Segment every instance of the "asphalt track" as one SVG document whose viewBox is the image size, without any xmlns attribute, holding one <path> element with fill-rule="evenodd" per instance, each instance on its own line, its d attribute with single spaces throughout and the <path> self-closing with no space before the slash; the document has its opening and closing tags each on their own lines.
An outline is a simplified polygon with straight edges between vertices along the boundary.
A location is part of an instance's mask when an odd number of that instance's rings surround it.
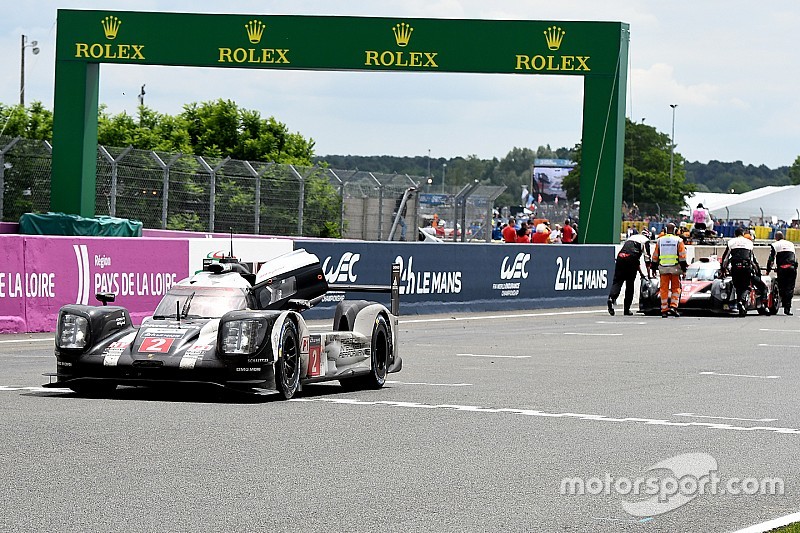
<svg viewBox="0 0 800 533">
<path fill-rule="evenodd" d="M 336 383 L 308 386 L 298 401 L 253 401 L 126 388 L 105 399 L 85 399 L 66 391 L 40 389 L 43 372 L 53 371 L 52 335 L 8 335 L 0 337 L 0 499 L 0 531 L 694 531 L 732 531 L 798 511 L 800 416 L 797 411 L 800 370 L 800 318 L 783 316 L 738 318 L 610 316 L 599 307 L 547 311 L 401 317 L 401 351 L 405 367 L 382 390 L 344 393 Z M 642 516 L 626 513 L 624 503 L 644 499 L 612 490 L 609 494 L 562 495 L 562 479 L 667 477 L 672 472 L 650 467 L 684 454 L 713 458 L 720 478 L 782 478 L 784 495 L 696 494 L 674 510 Z"/>
</svg>

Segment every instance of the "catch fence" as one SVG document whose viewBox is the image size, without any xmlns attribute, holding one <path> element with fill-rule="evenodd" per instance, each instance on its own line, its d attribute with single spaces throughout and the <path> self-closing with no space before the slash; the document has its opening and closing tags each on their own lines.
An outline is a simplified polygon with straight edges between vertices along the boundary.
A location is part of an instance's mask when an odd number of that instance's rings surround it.
<svg viewBox="0 0 800 533">
<path fill-rule="evenodd" d="M 96 181 L 96 214 L 140 220 L 145 228 L 307 237 L 338 237 L 368 240 L 400 240 L 405 225 L 405 240 L 417 240 L 417 228 L 426 225 L 431 206 L 423 203 L 425 178 L 396 173 L 392 174 L 248 161 L 99 145 L 98 149 Z M 50 195 L 52 148 L 50 142 L 0 136 L 0 220 L 17 221 L 24 212 L 50 212 Z M 491 222 L 491 203 L 497 196 L 495 188 L 475 188 L 464 196 L 464 190 L 444 195 L 441 205 L 432 207 L 445 209 L 443 219 L 450 218 L 451 229 L 457 226 L 456 215 L 469 225 L 471 235 L 484 235 L 483 227 Z M 482 216 L 488 204 L 489 217 Z"/>
</svg>

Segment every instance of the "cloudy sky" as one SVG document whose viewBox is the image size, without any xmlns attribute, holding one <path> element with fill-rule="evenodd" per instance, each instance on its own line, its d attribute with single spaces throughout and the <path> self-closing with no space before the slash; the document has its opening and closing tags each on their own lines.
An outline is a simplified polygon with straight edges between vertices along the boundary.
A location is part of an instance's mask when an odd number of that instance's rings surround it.
<svg viewBox="0 0 800 533">
<path fill-rule="evenodd" d="M 270 1 L 90 0 L 29 0 L 4 9 L 0 22 L 0 65 L 0 102 L 11 105 L 19 101 L 20 35 L 37 41 L 42 53 L 26 53 L 26 101 L 39 100 L 52 109 L 57 8 L 174 11 L 187 12 L 489 19 L 618 21 L 630 23 L 631 35 L 627 115 L 670 134 L 673 116 L 670 104 L 675 104 L 675 138 L 678 152 L 691 161 L 738 161 L 772 167 L 791 165 L 800 154 L 800 8 L 798 0 L 772 0 L 758 4 L 751 1 L 575 0 L 543 1 L 525 0 L 312 0 Z M 163 113 L 177 114 L 185 103 L 226 98 L 286 123 L 290 129 L 316 141 L 316 154 L 391 155 L 416 155 L 502 157 L 513 147 L 572 146 L 580 141 L 583 91 L 582 77 L 548 76 L 331 72 L 123 66 L 102 66 L 100 100 L 113 112 L 135 113 L 140 85 L 146 84 L 145 104 Z"/>
</svg>

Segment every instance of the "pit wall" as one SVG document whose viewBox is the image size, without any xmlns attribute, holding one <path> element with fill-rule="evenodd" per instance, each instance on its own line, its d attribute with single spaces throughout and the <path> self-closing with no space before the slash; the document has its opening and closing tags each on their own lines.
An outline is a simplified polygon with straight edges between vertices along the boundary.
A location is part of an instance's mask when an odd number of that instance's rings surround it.
<svg viewBox="0 0 800 533">
<path fill-rule="evenodd" d="M 275 239 L 234 237 L 232 241 L 234 254 L 243 261 L 259 263 L 300 247 L 318 255 L 329 283 L 389 285 L 391 263 L 401 263 L 401 314 L 495 311 L 501 312 L 558 307 L 605 305 L 613 274 L 616 245 L 437 244 Z M 231 238 L 150 237 L 132 238 L 38 236 L 0 234 L 0 333 L 54 332 L 59 308 L 70 303 L 98 304 L 94 295 L 99 292 L 115 292 L 117 304 L 127 308 L 136 324 L 153 311 L 167 289 L 201 268 L 203 258 L 230 254 Z M 345 294 L 331 292 L 322 303 L 305 314 L 311 319 L 332 317 L 334 306 Z M 389 303 L 388 295 L 354 293 L 347 296 Z"/>
</svg>

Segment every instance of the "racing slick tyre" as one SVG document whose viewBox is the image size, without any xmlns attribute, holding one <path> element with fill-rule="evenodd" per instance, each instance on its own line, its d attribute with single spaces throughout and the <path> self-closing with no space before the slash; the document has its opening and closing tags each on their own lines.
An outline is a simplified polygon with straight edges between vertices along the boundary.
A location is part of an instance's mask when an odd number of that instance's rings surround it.
<svg viewBox="0 0 800 533">
<path fill-rule="evenodd" d="M 750 289 L 746 289 L 741 296 L 737 295 L 738 297 L 737 304 L 738 316 L 742 317 L 746 316 L 747 312 L 747 303 L 750 298 Z"/>
<path fill-rule="evenodd" d="M 79 396 L 98 398 L 109 395 L 115 391 L 117 387 L 117 384 L 112 382 L 111 383 L 103 381 L 92 381 L 90 382 L 82 382 L 71 384 L 68 387 Z"/>
<path fill-rule="evenodd" d="M 386 317 L 380 313 L 377 317 L 373 328 L 371 346 L 371 372 L 364 379 L 366 387 L 373 389 L 381 389 L 385 383 L 391 351 L 391 338 L 388 323 Z"/>
<path fill-rule="evenodd" d="M 779 289 L 777 285 L 777 282 L 773 282 L 770 292 L 770 297 L 769 299 L 770 303 L 768 308 L 769 314 L 773 315 L 777 314 L 779 309 L 781 306 L 781 302 Z"/>
<path fill-rule="evenodd" d="M 292 320 L 288 320 L 284 323 L 280 338 L 279 347 L 279 356 L 275 363 L 275 379 L 276 389 L 283 399 L 289 400 L 298 392 L 300 383 L 300 350 L 299 337 L 296 324 Z"/>
<path fill-rule="evenodd" d="M 392 351 L 391 342 L 391 337 L 387 318 L 381 314 L 377 316 L 373 329 L 371 341 L 371 364 L 370 373 L 365 375 L 352 378 L 341 379 L 340 384 L 345 390 L 350 391 L 361 389 L 379 389 L 383 387 L 386 378 L 390 356 Z"/>
</svg>

